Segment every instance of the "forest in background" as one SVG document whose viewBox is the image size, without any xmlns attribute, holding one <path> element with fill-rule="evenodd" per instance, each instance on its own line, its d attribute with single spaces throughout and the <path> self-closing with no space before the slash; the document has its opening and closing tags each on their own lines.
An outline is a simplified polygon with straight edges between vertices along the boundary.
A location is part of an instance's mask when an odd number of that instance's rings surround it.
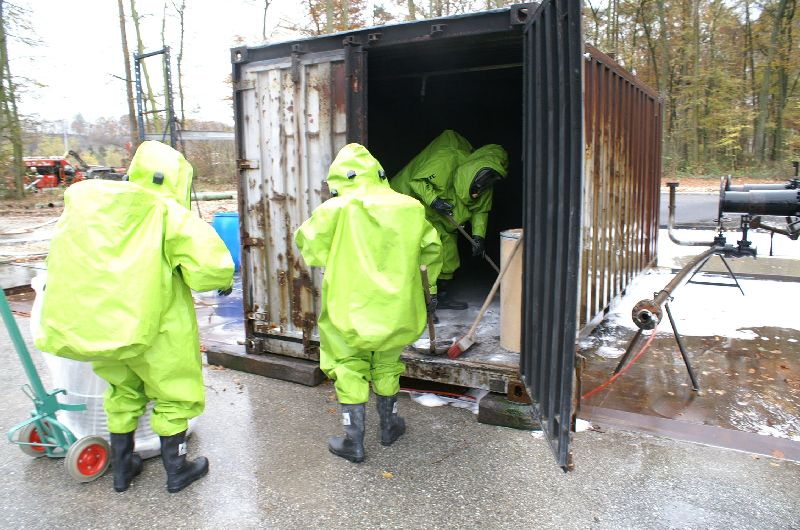
<svg viewBox="0 0 800 530">
<path fill-rule="evenodd" d="M 659 92 L 664 102 L 664 175 L 716 176 L 720 174 L 787 175 L 790 161 L 800 157 L 800 98 L 797 91 L 800 78 L 800 56 L 796 49 L 798 26 L 796 0 L 584 0 L 583 27 L 586 41 L 617 59 L 621 64 Z M 15 95 L 21 90 L 36 90 L 36 84 L 13 77 L 7 43 L 8 38 L 26 41 L 33 32 L 24 10 L 8 0 L 0 0 L 0 174 L 7 190 L 15 189 L 13 178 L 22 156 L 64 154 L 64 130 L 69 148 L 77 150 L 89 164 L 123 165 L 129 155 L 126 145 L 135 145 L 138 137 L 137 123 L 127 117 L 134 114 L 133 90 L 127 92 L 128 109 L 120 109 L 120 117 L 102 118 L 90 123 L 79 114 L 70 123 L 46 121 L 35 116 L 19 116 Z M 298 36 L 309 36 L 395 22 L 440 17 L 502 7 L 516 2 L 501 0 L 390 0 L 369 2 L 375 9 L 368 13 L 366 0 L 301 0 L 304 16 L 296 20 L 280 20 L 279 29 Z M 136 0 L 118 0 L 119 20 L 121 38 L 120 71 L 124 70 L 132 90 L 130 54 L 169 44 L 173 51 L 173 80 L 176 126 L 185 130 L 231 130 L 230 125 L 186 118 L 183 85 L 191 82 L 182 73 L 185 15 L 188 8 L 186 0 L 166 0 L 161 13 L 139 13 Z M 184 147 L 201 181 L 234 185 L 234 150 L 230 141 L 188 142 Z M 143 69 L 144 109 L 158 108 L 164 93 L 158 64 Z M 274 0 L 251 0 L 263 8 L 263 19 L 249 22 L 260 27 L 264 42 L 271 38 L 266 29 Z M 143 25 L 159 25 L 161 42 L 145 42 Z M 145 126 L 149 132 L 164 130 L 163 116 L 147 115 Z M 242 38 L 234 38 L 231 46 L 246 43 Z"/>
</svg>

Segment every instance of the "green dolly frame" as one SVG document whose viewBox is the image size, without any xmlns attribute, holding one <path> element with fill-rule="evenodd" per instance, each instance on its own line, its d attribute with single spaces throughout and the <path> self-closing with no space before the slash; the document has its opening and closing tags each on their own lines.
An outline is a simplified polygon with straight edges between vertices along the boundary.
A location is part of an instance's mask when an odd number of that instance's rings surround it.
<svg viewBox="0 0 800 530">
<path fill-rule="evenodd" d="M 79 482 L 89 482 L 103 475 L 109 466 L 111 453 L 108 441 L 100 436 L 89 436 L 79 439 L 66 427 L 59 422 L 56 413 L 60 411 L 82 411 L 86 409 L 86 404 L 67 404 L 59 402 L 57 395 L 67 393 L 66 389 L 57 389 L 47 392 L 38 373 L 30 353 L 20 331 L 4 291 L 0 296 L 0 313 L 30 383 L 22 385 L 22 390 L 34 403 L 34 408 L 29 419 L 8 430 L 7 437 L 10 442 L 19 446 L 23 453 L 33 457 L 64 458 L 66 471 L 70 477 Z"/>
</svg>

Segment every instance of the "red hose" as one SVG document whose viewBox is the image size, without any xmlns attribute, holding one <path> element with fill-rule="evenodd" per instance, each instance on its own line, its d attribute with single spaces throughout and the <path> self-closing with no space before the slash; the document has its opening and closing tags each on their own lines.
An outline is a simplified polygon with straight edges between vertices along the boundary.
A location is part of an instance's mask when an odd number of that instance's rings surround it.
<svg viewBox="0 0 800 530">
<path fill-rule="evenodd" d="M 654 330 L 649 337 L 637 355 L 624 367 L 617 373 L 612 375 L 607 381 L 581 396 L 581 400 L 585 400 L 595 394 L 606 388 L 625 373 L 647 350 L 655 337 L 656 331 Z"/>
</svg>

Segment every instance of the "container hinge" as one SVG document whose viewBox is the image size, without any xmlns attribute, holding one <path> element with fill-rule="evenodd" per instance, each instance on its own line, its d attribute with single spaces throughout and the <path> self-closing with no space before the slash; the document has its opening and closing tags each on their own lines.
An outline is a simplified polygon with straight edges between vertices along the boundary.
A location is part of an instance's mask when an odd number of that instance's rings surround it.
<svg viewBox="0 0 800 530">
<path fill-rule="evenodd" d="M 264 238 L 247 237 L 242 239 L 242 246 L 251 246 L 264 247 Z"/>
<path fill-rule="evenodd" d="M 356 36 L 350 35 L 343 39 L 343 45 L 346 46 L 361 46 L 361 42 Z"/>
<path fill-rule="evenodd" d="M 259 164 L 258 160 L 246 159 L 237 159 L 237 165 L 238 169 L 243 170 L 250 170 L 259 168 Z"/>
<path fill-rule="evenodd" d="M 432 24 L 431 27 L 430 36 L 433 37 L 437 37 L 442 35 L 445 31 L 448 25 L 444 24 Z"/>
<path fill-rule="evenodd" d="M 234 83 L 234 90 L 238 92 L 238 91 L 253 90 L 255 89 L 255 80 L 251 79 L 246 80 L 242 80 Z"/>
<path fill-rule="evenodd" d="M 266 313 L 262 312 L 248 312 L 247 315 L 247 319 L 249 320 L 268 321 L 269 317 L 270 316 Z"/>
<path fill-rule="evenodd" d="M 378 32 L 374 33 L 369 33 L 368 36 L 368 42 L 372 43 L 375 42 L 379 41 L 382 37 L 382 33 Z"/>
<path fill-rule="evenodd" d="M 301 60 L 302 56 L 306 53 L 299 44 L 292 45 L 291 64 L 291 74 L 292 82 L 296 85 L 300 83 L 301 77 Z"/>
</svg>

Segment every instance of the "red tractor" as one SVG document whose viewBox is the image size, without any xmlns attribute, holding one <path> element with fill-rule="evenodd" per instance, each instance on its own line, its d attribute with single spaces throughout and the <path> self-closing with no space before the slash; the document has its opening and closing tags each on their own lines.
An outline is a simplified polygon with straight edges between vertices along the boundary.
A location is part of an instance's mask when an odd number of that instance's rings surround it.
<svg viewBox="0 0 800 530">
<path fill-rule="evenodd" d="M 99 166 L 86 164 L 77 152 L 70 150 L 64 156 L 42 157 L 24 157 L 24 163 L 28 169 L 26 189 L 36 191 L 47 188 L 55 188 L 61 186 L 68 186 L 81 180 L 98 178 L 112 180 L 122 180 L 127 169 L 120 167 Z M 78 162 L 78 170 L 68 162 L 67 155 L 71 157 Z"/>
<path fill-rule="evenodd" d="M 24 157 L 23 160 L 27 170 L 27 178 L 26 189 L 30 190 L 32 189 L 39 190 L 47 188 L 55 188 L 62 185 L 66 186 L 84 179 L 86 175 L 81 171 L 76 169 L 62 156 L 55 156 L 51 157 Z"/>
</svg>

